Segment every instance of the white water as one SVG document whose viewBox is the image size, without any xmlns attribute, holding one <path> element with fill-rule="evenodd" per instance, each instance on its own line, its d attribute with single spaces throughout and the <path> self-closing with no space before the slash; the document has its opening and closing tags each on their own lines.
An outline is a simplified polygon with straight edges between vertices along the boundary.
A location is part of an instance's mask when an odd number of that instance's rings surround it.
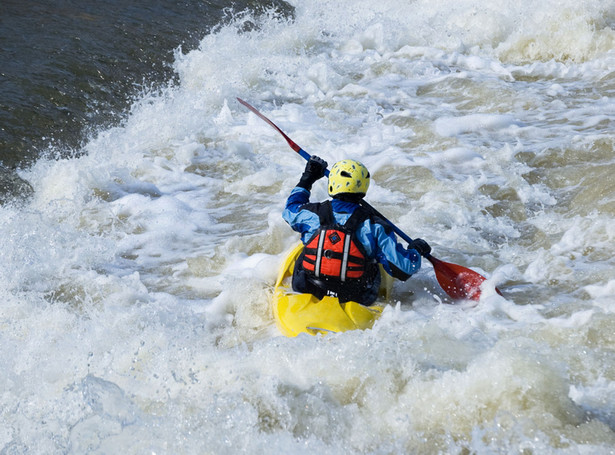
<svg viewBox="0 0 615 455">
<path fill-rule="evenodd" d="M 143 95 L 122 127 L 101 132 L 86 145 L 83 157 L 67 160 L 42 160 L 22 175 L 36 189 L 33 199 L 23 207 L 0 207 L 0 269 L 1 453 L 514 453 L 615 453 L 615 302 L 614 243 L 615 7 L 608 1 L 472 2 L 325 1 L 295 2 L 296 21 L 266 20 L 257 32 L 241 33 L 232 25 L 204 38 L 199 50 L 175 58 L 181 84 L 157 95 Z M 309 152 L 333 162 L 346 156 L 362 160 L 374 174 L 368 200 L 411 236 L 428 239 L 439 258 L 470 267 L 491 277 L 479 304 L 447 305 L 429 265 L 407 283 L 396 283 L 393 302 L 371 331 L 289 339 L 278 336 L 268 304 L 279 261 L 298 237 L 280 219 L 285 199 L 305 165 L 274 130 L 236 103 L 236 95 L 251 102 Z M 315 185 L 314 199 L 326 197 L 324 185 Z"/>
</svg>

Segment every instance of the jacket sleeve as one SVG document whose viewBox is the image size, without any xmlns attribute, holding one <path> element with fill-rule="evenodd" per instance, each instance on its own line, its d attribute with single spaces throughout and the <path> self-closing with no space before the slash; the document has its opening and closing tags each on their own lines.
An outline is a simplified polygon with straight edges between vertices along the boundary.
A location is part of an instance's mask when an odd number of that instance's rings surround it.
<svg viewBox="0 0 615 455">
<path fill-rule="evenodd" d="M 289 224 L 291 228 L 301 234 L 301 238 L 304 244 L 312 237 L 313 233 L 319 229 L 320 223 L 318 216 L 312 211 L 302 209 L 309 201 L 310 193 L 307 189 L 299 187 L 295 187 L 291 192 L 286 202 L 285 208 L 282 214 L 283 219 Z"/>
<path fill-rule="evenodd" d="M 379 223 L 373 223 L 368 219 L 361 230 L 362 243 L 366 243 L 372 248 L 372 253 L 377 261 L 382 264 L 386 272 L 395 278 L 405 281 L 420 269 L 421 265 L 421 257 L 415 249 L 406 249 L 398 242 L 394 233 Z"/>
</svg>

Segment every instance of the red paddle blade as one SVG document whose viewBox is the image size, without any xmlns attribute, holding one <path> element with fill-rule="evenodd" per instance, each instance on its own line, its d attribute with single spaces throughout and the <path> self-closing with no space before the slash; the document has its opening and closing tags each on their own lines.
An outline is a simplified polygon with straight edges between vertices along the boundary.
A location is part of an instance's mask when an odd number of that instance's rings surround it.
<svg viewBox="0 0 615 455">
<path fill-rule="evenodd" d="M 426 258 L 431 262 L 434 268 L 437 280 L 445 292 L 453 299 L 462 299 L 479 300 L 481 293 L 480 285 L 487 279 L 473 270 L 462 266 L 445 262 L 431 256 Z M 497 289 L 495 290 L 500 293 Z"/>
<path fill-rule="evenodd" d="M 236 98 L 238 101 L 240 103 L 279 132 L 285 139 L 291 148 L 295 151 L 299 153 L 301 149 L 297 144 L 293 141 L 274 123 L 255 108 L 244 100 L 240 98 Z"/>
</svg>

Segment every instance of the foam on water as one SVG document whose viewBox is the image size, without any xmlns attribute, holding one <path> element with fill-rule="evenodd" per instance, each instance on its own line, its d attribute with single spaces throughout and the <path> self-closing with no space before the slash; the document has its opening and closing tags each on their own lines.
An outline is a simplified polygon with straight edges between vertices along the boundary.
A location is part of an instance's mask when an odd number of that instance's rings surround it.
<svg viewBox="0 0 615 455">
<path fill-rule="evenodd" d="M 20 175 L 33 186 L 33 198 L 26 204 L 0 207 L 1 259 L 0 277 L 1 411 L 0 446 L 5 453 L 238 453 L 613 453 L 615 359 L 613 186 L 614 63 L 615 9 L 608 1 L 499 2 L 497 8 L 478 2 L 297 2 L 294 21 L 244 16 L 204 38 L 198 50 L 175 56 L 179 83 L 160 92 L 144 94 L 121 126 L 97 133 L 75 159 L 43 159 Z M 278 264 L 297 237 L 280 218 L 285 200 L 305 165 L 274 130 L 235 102 L 236 95 L 252 102 L 307 151 L 333 161 L 349 156 L 363 160 L 374 176 L 368 199 L 410 236 L 427 238 L 439 258 L 470 267 L 489 276 L 480 302 L 449 305 L 428 264 L 406 283 L 395 283 L 393 301 L 371 331 L 289 339 L 278 336 L 269 304 Z M 314 199 L 326 198 L 325 185 L 315 184 Z"/>
</svg>

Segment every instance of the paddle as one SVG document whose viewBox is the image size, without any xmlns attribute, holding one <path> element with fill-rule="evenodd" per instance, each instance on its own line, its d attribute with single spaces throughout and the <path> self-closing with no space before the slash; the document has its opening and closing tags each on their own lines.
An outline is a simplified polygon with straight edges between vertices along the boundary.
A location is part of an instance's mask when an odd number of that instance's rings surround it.
<svg viewBox="0 0 615 455">
<path fill-rule="evenodd" d="M 475 271 L 462 266 L 442 261 L 429 254 L 424 257 L 429 260 L 433 266 L 437 280 L 445 292 L 453 299 L 464 299 L 479 300 L 481 293 L 480 285 L 487 279 Z M 300 155 L 306 160 L 310 160 L 310 155 L 285 134 L 279 127 L 244 100 L 237 98 L 238 101 L 252 112 L 271 126 L 281 134 L 292 149 Z M 384 221 L 404 240 L 410 244 L 412 240 L 410 237 L 363 199 L 360 204 L 369 211 Z M 325 169 L 325 174 L 328 178 L 329 171 Z"/>
</svg>

